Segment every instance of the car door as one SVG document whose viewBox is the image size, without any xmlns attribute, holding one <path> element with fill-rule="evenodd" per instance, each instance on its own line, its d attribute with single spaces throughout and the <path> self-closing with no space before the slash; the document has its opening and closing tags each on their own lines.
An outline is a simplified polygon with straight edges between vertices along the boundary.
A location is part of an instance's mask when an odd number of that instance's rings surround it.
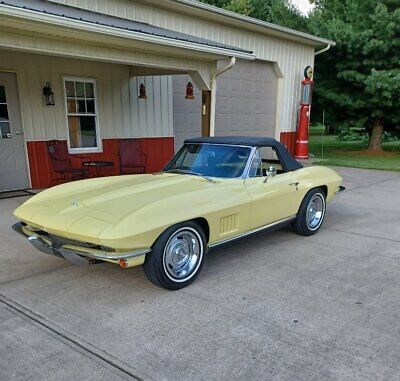
<svg viewBox="0 0 400 381">
<path fill-rule="evenodd" d="M 210 197 L 200 201 L 202 214 L 206 216 L 209 223 L 210 231 L 210 243 L 219 242 L 233 238 L 247 232 L 251 208 L 251 198 L 244 185 L 244 179 L 225 179 L 217 181 L 219 182 L 213 185 L 212 189 L 209 193 Z"/>
<path fill-rule="evenodd" d="M 301 196 L 298 187 L 299 183 L 294 172 L 285 172 L 277 156 L 273 153 L 272 158 L 266 147 L 261 147 L 256 153 L 250 173 L 250 177 L 245 180 L 245 187 L 251 198 L 251 208 L 249 216 L 249 230 L 255 229 L 279 221 L 289 218 L 297 214 Z M 273 166 L 277 171 L 276 175 L 272 175 L 266 176 L 267 168 Z"/>
</svg>

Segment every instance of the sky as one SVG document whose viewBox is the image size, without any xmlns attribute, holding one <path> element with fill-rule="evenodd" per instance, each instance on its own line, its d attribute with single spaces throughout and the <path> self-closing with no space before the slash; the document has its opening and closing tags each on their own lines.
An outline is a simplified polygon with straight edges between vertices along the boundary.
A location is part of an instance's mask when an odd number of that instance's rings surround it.
<svg viewBox="0 0 400 381">
<path fill-rule="evenodd" d="M 297 7 L 300 11 L 302 13 L 306 16 L 313 7 L 313 5 L 308 2 L 310 1 L 306 0 L 288 0 Z"/>
</svg>

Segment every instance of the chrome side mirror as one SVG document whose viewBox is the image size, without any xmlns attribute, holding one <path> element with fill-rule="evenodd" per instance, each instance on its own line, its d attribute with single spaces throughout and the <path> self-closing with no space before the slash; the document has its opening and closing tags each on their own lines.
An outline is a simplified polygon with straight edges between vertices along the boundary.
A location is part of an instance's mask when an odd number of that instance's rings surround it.
<svg viewBox="0 0 400 381">
<path fill-rule="evenodd" d="M 272 177 L 276 176 L 277 172 L 277 169 L 273 166 L 269 166 L 267 170 L 266 174 L 268 177 Z"/>
<path fill-rule="evenodd" d="M 273 166 L 269 166 L 266 172 L 266 176 L 264 182 L 265 183 L 267 182 L 268 178 L 273 177 L 277 175 L 277 169 Z"/>
</svg>

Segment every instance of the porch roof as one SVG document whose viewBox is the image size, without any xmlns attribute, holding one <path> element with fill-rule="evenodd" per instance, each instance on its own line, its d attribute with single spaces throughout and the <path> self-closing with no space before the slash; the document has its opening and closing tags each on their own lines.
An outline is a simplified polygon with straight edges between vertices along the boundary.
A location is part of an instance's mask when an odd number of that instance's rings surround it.
<svg viewBox="0 0 400 381">
<path fill-rule="evenodd" d="M 220 43 L 206 39 L 154 26 L 149 24 L 121 18 L 78 8 L 66 5 L 53 3 L 46 0 L 0 0 L 0 13 L 11 13 L 12 16 L 23 17 L 25 16 L 31 19 L 37 19 L 37 21 L 52 21 L 61 23 L 69 22 L 69 26 L 74 23 L 79 23 L 82 29 L 88 29 L 95 31 L 93 28 L 102 28 L 101 33 L 107 33 L 107 30 L 118 30 L 124 33 L 124 37 L 140 39 L 144 42 L 172 45 L 178 47 L 191 49 L 208 53 L 230 56 L 235 56 L 240 58 L 255 59 L 252 51 Z"/>
</svg>

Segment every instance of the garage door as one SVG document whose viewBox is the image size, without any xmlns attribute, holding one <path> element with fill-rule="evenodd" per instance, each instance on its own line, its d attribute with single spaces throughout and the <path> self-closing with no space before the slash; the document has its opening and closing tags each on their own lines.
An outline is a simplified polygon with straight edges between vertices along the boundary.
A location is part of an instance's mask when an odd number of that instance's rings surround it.
<svg viewBox="0 0 400 381">
<path fill-rule="evenodd" d="M 235 135 L 274 136 L 277 92 L 277 79 L 271 63 L 256 61 L 251 62 L 238 60 L 236 64 L 232 69 L 218 77 L 218 83 L 216 109 L 216 135 Z M 201 92 L 195 87 L 195 100 L 185 100 L 185 93 L 188 76 L 174 76 L 173 82 L 174 98 L 174 127 L 175 149 L 180 149 L 185 139 L 201 136 Z"/>
<path fill-rule="evenodd" d="M 218 83 L 216 113 L 216 135 L 239 135 L 270 136 L 274 137 L 277 90 L 277 79 L 272 64 L 259 61 L 252 62 L 244 61 L 238 61 L 236 65 L 230 70 L 223 74 L 218 79 Z"/>
</svg>

